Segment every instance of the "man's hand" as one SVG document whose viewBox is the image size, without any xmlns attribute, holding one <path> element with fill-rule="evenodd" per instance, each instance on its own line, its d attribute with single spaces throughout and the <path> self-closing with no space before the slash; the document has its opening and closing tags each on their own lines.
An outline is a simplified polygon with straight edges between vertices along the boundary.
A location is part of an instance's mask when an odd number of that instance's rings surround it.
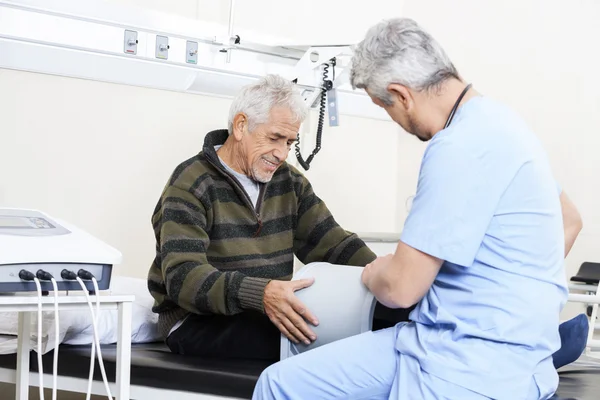
<svg viewBox="0 0 600 400">
<path fill-rule="evenodd" d="M 294 281 L 281 281 L 273 280 L 269 282 L 265 288 L 263 301 L 266 314 L 277 328 L 289 339 L 295 343 L 302 342 L 307 345 L 316 340 L 316 336 L 306 323 L 305 319 L 314 325 L 318 325 L 318 320 L 302 303 L 294 294 L 295 291 L 311 286 L 314 282 L 314 278 L 310 279 L 302 279 Z"/>
<path fill-rule="evenodd" d="M 371 291 L 370 283 L 373 277 L 379 273 L 383 267 L 391 261 L 393 256 L 394 255 L 390 254 L 382 257 L 379 257 L 371 263 L 365 266 L 361 275 L 362 283 Z"/>
</svg>

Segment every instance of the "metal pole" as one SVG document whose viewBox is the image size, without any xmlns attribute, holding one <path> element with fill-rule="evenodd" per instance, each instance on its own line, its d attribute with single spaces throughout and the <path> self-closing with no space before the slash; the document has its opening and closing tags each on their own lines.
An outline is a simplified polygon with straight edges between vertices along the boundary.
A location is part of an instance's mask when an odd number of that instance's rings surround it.
<svg viewBox="0 0 600 400">
<path fill-rule="evenodd" d="M 233 32 L 235 4 L 235 0 L 230 0 L 229 21 L 229 26 L 228 35 L 230 42 L 233 37 Z M 226 62 L 230 64 L 231 56 L 231 48 L 229 48 L 227 52 L 227 57 Z"/>
</svg>

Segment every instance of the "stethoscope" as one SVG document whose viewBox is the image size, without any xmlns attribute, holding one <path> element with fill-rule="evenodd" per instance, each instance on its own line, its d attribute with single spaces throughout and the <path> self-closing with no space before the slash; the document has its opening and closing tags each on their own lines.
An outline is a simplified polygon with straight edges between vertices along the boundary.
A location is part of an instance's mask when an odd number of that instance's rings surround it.
<svg viewBox="0 0 600 400">
<path fill-rule="evenodd" d="M 451 123 L 457 110 L 459 105 L 463 98 L 471 87 L 472 87 L 472 84 L 468 84 L 462 92 L 456 101 L 451 111 L 444 127 L 445 130 Z"/>
<path fill-rule="evenodd" d="M 444 127 L 445 130 L 451 123 L 457 110 L 460 103 L 468 91 L 472 86 L 472 84 L 468 84 L 462 92 L 456 101 L 451 111 Z M 409 212 L 411 211 L 414 195 L 411 195 L 406 199 L 405 204 L 406 211 Z"/>
</svg>

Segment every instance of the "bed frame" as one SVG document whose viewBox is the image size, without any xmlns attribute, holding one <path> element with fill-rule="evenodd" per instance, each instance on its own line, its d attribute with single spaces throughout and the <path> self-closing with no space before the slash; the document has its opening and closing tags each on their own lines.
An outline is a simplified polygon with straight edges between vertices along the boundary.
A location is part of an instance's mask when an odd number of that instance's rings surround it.
<svg viewBox="0 0 600 400">
<path fill-rule="evenodd" d="M 557 394 L 550 400 L 596 400 L 600 391 L 600 366 L 590 367 L 572 365 L 560 371 L 560 384 Z M 189 400 L 217 400 L 240 399 L 250 399 L 252 395 L 247 392 L 239 396 L 231 396 L 194 390 L 179 390 L 171 388 L 162 388 L 138 383 L 137 375 L 139 369 L 132 366 L 132 380 L 130 395 L 132 400 L 162 400 L 166 399 Z M 87 378 L 82 378 L 60 375 L 58 379 L 58 389 L 71 392 L 86 393 L 87 387 Z M 16 384 L 16 369 L 2 366 L 0 370 L 0 382 Z M 104 386 L 101 380 L 95 379 L 92 388 L 92 393 L 101 396 L 105 396 Z M 37 372 L 30 372 L 30 384 L 36 388 L 38 379 Z M 234 386 L 239 383 L 239 379 L 231 375 L 229 384 Z M 88 374 L 89 358 L 83 361 L 81 367 L 85 364 L 84 373 Z M 52 382 L 51 374 L 44 374 L 44 382 Z M 114 382 L 111 386 L 111 390 L 116 390 Z M 0 356 L 1 359 L 8 356 Z"/>
<path fill-rule="evenodd" d="M 215 395 L 210 395 L 194 392 L 190 392 L 156 388 L 145 386 L 135 385 L 131 385 L 130 388 L 131 399 L 164 400 L 164 399 L 191 400 L 216 400 L 243 399 L 238 397 L 226 397 Z M 88 384 L 87 379 L 59 376 L 57 382 L 59 391 L 64 391 L 80 393 L 86 393 Z M 0 368 L 0 382 L 12 384 L 16 384 L 16 370 L 7 368 Z M 105 387 L 101 381 L 95 381 L 92 385 L 92 395 L 106 396 Z M 32 387 L 38 387 L 38 376 L 37 372 L 30 372 L 30 383 Z M 52 383 L 52 375 L 48 374 L 44 374 L 45 387 L 48 388 L 48 383 Z M 116 386 L 112 383 L 110 383 L 111 392 L 116 392 Z"/>
<path fill-rule="evenodd" d="M 270 364 L 262 361 L 205 359 L 172 354 L 165 344 L 161 343 L 132 345 L 130 398 L 137 400 L 161 400 L 173 398 L 179 400 L 204 400 L 247 399 L 251 397 L 254 386 L 260 374 Z M 62 345 L 59 349 L 59 368 L 58 389 L 72 392 L 87 393 L 90 359 L 90 345 L 76 346 Z M 102 351 L 106 372 L 111 388 L 111 393 L 115 391 L 116 361 L 116 345 L 102 345 Z M 0 355 L 0 382 L 16 384 L 16 354 Z M 52 383 L 52 365 L 53 351 L 43 355 L 44 384 L 47 389 Z M 107 396 L 97 362 L 96 363 L 92 393 L 101 396 Z M 39 384 L 36 352 L 30 352 L 30 384 L 35 387 Z"/>
<path fill-rule="evenodd" d="M 263 370 L 270 364 L 264 361 L 208 359 L 181 356 L 172 354 L 164 343 L 132 344 L 131 386 L 130 395 L 133 400 L 161 400 L 173 398 L 180 400 L 204 400 L 249 399 L 258 378 Z M 86 393 L 87 389 L 90 358 L 90 345 L 80 346 L 70 346 L 62 345 L 59 351 L 59 371 L 58 388 L 65 391 Z M 597 366 L 583 365 L 572 365 L 560 370 L 561 381 L 558 393 L 553 399 L 560 400 L 560 396 L 585 400 L 599 399 L 600 393 L 600 361 Z M 569 286 L 570 291 L 579 291 L 585 294 L 569 293 L 569 302 L 582 303 L 589 307 L 590 328 L 585 356 L 600 359 L 600 341 L 593 339 L 594 330 L 597 326 L 598 308 L 600 301 L 600 286 L 597 282 L 581 282 L 573 278 Z M 0 355 L 0 382 L 16 384 L 16 354 Z M 116 370 L 116 345 L 101 346 L 107 375 L 112 383 L 111 390 L 113 390 Z M 30 384 L 35 387 L 38 383 L 37 358 L 35 352 L 30 352 Z M 104 388 L 98 365 L 96 365 L 92 394 L 105 395 Z M 52 351 L 43 357 L 44 371 L 52 371 Z M 44 378 L 46 386 L 52 382 L 52 375 L 45 373 Z M 600 264 L 596 264 L 598 272 L 600 278 Z"/>
</svg>

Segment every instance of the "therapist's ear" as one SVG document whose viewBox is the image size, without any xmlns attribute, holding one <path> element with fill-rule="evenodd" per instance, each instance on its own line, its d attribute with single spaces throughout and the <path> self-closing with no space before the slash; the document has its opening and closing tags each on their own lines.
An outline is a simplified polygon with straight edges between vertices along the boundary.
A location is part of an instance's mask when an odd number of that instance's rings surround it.
<svg viewBox="0 0 600 400">
<path fill-rule="evenodd" d="M 397 101 L 404 109 L 408 111 L 413 105 L 413 98 L 411 93 L 406 86 L 399 84 L 393 83 L 388 86 L 387 90 Z"/>
</svg>

